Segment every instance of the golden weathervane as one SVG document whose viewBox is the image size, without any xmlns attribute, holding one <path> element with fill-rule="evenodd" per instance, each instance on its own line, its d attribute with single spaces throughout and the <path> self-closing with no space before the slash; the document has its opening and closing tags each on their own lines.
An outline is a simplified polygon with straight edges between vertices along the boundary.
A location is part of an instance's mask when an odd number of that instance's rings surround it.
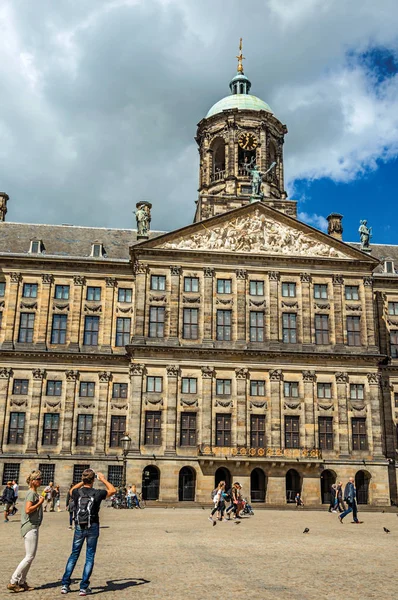
<svg viewBox="0 0 398 600">
<path fill-rule="evenodd" d="M 239 51 L 240 51 L 238 56 L 235 57 L 238 59 L 238 65 L 237 69 L 238 73 L 244 73 L 243 66 L 242 62 L 245 58 L 242 53 L 242 38 L 240 38 Z"/>
</svg>

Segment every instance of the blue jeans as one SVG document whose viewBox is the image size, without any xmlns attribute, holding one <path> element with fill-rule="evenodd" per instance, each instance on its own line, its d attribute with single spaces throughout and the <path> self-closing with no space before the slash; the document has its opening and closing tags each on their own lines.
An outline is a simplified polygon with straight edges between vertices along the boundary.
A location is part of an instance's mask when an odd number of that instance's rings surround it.
<svg viewBox="0 0 398 600">
<path fill-rule="evenodd" d="M 341 520 L 350 513 L 353 512 L 353 518 L 354 522 L 358 522 L 357 513 L 357 509 L 356 500 L 352 502 L 347 501 L 348 508 L 343 512 L 339 515 Z"/>
<path fill-rule="evenodd" d="M 83 571 L 82 581 L 81 579 L 80 589 L 84 589 L 88 588 L 90 582 L 89 580 L 93 570 L 94 565 L 94 561 L 99 533 L 99 524 L 95 523 L 89 528 L 82 529 L 78 524 L 75 529 L 72 550 L 72 552 L 68 560 L 64 574 L 62 578 L 62 585 L 70 586 L 72 574 L 79 557 L 84 541 L 86 539 L 86 559 Z"/>
</svg>

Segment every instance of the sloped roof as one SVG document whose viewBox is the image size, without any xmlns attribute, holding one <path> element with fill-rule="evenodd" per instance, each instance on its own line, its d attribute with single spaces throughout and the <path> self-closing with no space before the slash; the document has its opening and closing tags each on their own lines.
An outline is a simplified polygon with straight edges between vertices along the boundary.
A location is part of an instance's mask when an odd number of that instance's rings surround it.
<svg viewBox="0 0 398 600">
<path fill-rule="evenodd" d="M 389 259 L 393 261 L 396 269 L 398 268 L 398 245 L 380 244 L 375 244 L 371 243 L 370 248 L 371 249 L 370 256 L 376 258 L 382 262 Z M 384 273 L 384 267 L 382 263 L 375 268 L 374 273 Z M 349 245 L 360 250 L 361 244 L 357 242 L 348 242 Z"/>
</svg>

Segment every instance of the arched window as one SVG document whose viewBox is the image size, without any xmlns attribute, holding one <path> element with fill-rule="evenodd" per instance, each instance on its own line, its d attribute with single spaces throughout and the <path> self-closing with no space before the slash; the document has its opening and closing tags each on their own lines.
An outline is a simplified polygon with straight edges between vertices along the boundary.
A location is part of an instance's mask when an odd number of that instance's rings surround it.
<svg viewBox="0 0 398 600">
<path fill-rule="evenodd" d="M 370 473 L 364 470 L 361 470 L 356 473 L 355 478 L 356 495 L 357 499 L 357 504 L 368 504 L 369 500 L 368 495 L 369 485 L 371 477 Z"/>
<path fill-rule="evenodd" d="M 226 483 L 226 488 L 224 489 L 229 490 L 231 487 L 231 475 L 229 470 L 223 467 L 219 467 L 221 468 L 218 468 L 215 474 L 215 487 L 214 485 L 215 489 L 221 481 L 225 481 Z"/>
<path fill-rule="evenodd" d="M 190 467 L 186 466 L 181 469 L 179 473 L 179 501 L 195 501 L 195 491 L 196 473 L 194 469 Z"/>
<path fill-rule="evenodd" d="M 142 496 L 144 500 L 159 500 L 160 476 L 160 471 L 156 466 L 150 465 L 145 467 L 142 473 Z"/>
<path fill-rule="evenodd" d="M 322 504 L 326 504 L 330 503 L 331 495 L 331 489 L 332 485 L 336 483 L 336 475 L 334 471 L 328 470 L 324 470 L 321 474 L 321 494 Z"/>
<path fill-rule="evenodd" d="M 225 165 L 225 142 L 223 138 L 216 138 L 213 142 L 211 148 L 213 152 L 213 167 L 212 171 L 213 175 L 213 180 L 215 181 L 224 177 Z"/>
<path fill-rule="evenodd" d="M 251 473 L 250 484 L 251 482 L 251 502 L 265 502 L 266 494 L 266 477 L 263 470 L 259 468 L 255 468 Z"/>
<path fill-rule="evenodd" d="M 287 503 L 291 503 L 295 502 L 295 497 L 298 492 L 301 496 L 301 478 L 298 472 L 294 469 L 290 469 L 286 474 L 286 499 Z"/>
</svg>

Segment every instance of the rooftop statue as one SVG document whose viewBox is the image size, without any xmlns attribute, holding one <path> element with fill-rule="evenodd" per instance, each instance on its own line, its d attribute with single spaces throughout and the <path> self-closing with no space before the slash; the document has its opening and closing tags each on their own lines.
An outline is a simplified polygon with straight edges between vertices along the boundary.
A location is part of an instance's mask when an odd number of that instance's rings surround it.
<svg viewBox="0 0 398 600">
<path fill-rule="evenodd" d="M 137 210 L 135 213 L 136 217 L 137 227 L 137 237 L 148 237 L 151 219 L 151 214 L 150 210 L 152 206 L 150 202 L 142 201 L 136 204 Z"/>
<path fill-rule="evenodd" d="M 370 247 L 370 240 L 372 236 L 372 227 L 368 228 L 367 225 L 367 220 L 361 220 L 359 230 L 358 230 L 360 235 L 361 249 L 364 250 L 368 250 Z"/>
<path fill-rule="evenodd" d="M 257 164 L 255 162 L 255 158 L 253 157 L 249 164 L 245 162 L 244 167 L 248 173 L 251 178 L 252 197 L 258 197 L 262 199 L 263 195 L 261 191 L 262 178 L 265 173 L 259 171 Z"/>
</svg>

